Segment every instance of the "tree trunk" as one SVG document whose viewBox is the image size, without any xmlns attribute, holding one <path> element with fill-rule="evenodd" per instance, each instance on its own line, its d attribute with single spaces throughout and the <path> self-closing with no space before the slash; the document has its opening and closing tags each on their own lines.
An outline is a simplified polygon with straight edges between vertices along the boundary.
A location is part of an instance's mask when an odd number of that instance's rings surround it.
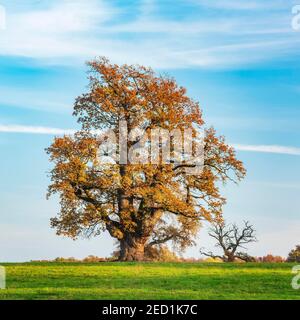
<svg viewBox="0 0 300 320">
<path fill-rule="evenodd" d="M 227 262 L 235 262 L 235 255 L 231 254 L 226 254 L 227 258 Z"/>
<path fill-rule="evenodd" d="M 145 252 L 145 246 L 147 242 L 151 236 L 154 228 L 157 222 L 160 218 L 162 214 L 161 210 L 157 210 L 151 215 L 153 216 L 148 216 L 142 220 L 138 221 L 135 232 L 125 232 L 122 239 L 118 241 L 120 241 L 120 250 L 119 261 L 143 261 Z"/>
<path fill-rule="evenodd" d="M 142 239 L 135 239 L 131 237 L 125 237 L 127 238 L 121 240 L 120 243 L 120 253 L 119 260 L 122 261 L 143 261 L 144 259 L 145 243 L 147 242 Z"/>
</svg>

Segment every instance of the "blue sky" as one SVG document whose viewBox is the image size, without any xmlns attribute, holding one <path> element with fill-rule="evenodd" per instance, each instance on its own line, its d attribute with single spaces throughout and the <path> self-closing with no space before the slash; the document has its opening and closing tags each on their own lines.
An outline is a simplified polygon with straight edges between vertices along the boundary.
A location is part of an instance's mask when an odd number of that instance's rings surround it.
<svg viewBox="0 0 300 320">
<path fill-rule="evenodd" d="M 214 0 L 157 1 L 153 0 L 133 1 L 76 0 L 72 1 L 0 0 L 6 12 L 6 28 L 0 31 L 0 180 L 0 261 L 18 261 L 66 256 L 109 255 L 113 250 L 113 241 L 106 235 L 97 239 L 74 241 L 57 237 L 49 225 L 49 220 L 59 210 L 57 199 L 46 200 L 45 195 L 49 180 L 47 176 L 50 166 L 44 150 L 51 142 L 54 133 L 59 134 L 64 130 L 77 128 L 76 120 L 71 115 L 74 98 L 87 89 L 85 61 L 104 54 L 116 63 L 137 63 L 151 66 L 158 72 L 173 76 L 188 89 L 189 95 L 199 101 L 208 125 L 214 125 L 218 132 L 225 135 L 229 143 L 236 145 L 239 158 L 243 160 L 248 171 L 247 178 L 238 186 L 229 184 L 223 191 L 229 199 L 224 211 L 225 219 L 239 223 L 246 219 L 255 224 L 260 242 L 250 247 L 249 253 L 261 256 L 270 252 L 286 256 L 291 248 L 299 242 L 300 220 L 300 90 L 300 33 L 291 28 L 292 8 L 298 1 L 280 0 L 266 1 Z M 198 241 L 198 247 L 188 250 L 187 255 L 199 257 L 199 247 L 212 245 L 203 228 Z"/>
</svg>

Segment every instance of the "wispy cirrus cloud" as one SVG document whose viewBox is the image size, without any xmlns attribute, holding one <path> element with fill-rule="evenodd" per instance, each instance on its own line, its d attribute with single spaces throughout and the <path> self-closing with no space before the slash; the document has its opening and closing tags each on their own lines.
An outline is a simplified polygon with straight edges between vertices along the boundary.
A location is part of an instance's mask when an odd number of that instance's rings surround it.
<svg viewBox="0 0 300 320">
<path fill-rule="evenodd" d="M 240 0 L 213 0 L 215 1 L 207 0 L 189 0 L 202 6 L 203 6 L 225 10 L 250 10 L 277 9 L 284 8 L 288 5 L 286 0 L 266 0 L 262 1 L 254 0 L 250 1 Z"/>
<path fill-rule="evenodd" d="M 77 131 L 74 129 L 65 129 L 49 127 L 32 126 L 18 125 L 0 125 L 0 133 L 10 133 L 31 134 L 35 134 L 56 135 L 73 134 Z M 270 153 L 290 155 L 295 155 L 300 156 L 300 148 L 296 147 L 292 147 L 277 145 L 255 145 L 237 144 L 233 144 L 234 148 L 239 151 L 257 152 L 264 153 Z"/>
<path fill-rule="evenodd" d="M 62 129 L 50 127 L 36 126 L 13 125 L 12 125 L 0 125 L 0 133 L 9 133 L 30 134 L 38 134 L 53 135 L 74 134 L 76 130 L 70 129 Z"/>
<path fill-rule="evenodd" d="M 267 153 L 282 154 L 291 155 L 295 155 L 300 156 L 300 148 L 296 147 L 283 146 L 279 145 L 252 145 L 234 144 L 235 149 L 241 151 L 256 152 Z"/>
<path fill-rule="evenodd" d="M 95 31 L 96 27 L 104 23 L 111 18 L 115 9 L 108 5 L 104 1 L 94 0 L 89 1 L 77 0 L 72 1 L 66 0 L 64 1 L 55 1 L 45 7 L 39 3 L 34 7 L 20 11 L 16 10 L 12 7 L 7 13 L 7 23 L 6 30 L 1 32 L 0 43 L 0 54 L 3 55 L 21 56 L 35 58 L 45 58 L 70 57 L 87 56 L 95 53 L 93 43 L 95 39 L 91 41 L 87 40 L 90 32 Z"/>
<path fill-rule="evenodd" d="M 194 10 L 188 10 L 182 4 L 182 19 L 166 14 L 161 3 L 153 0 L 140 1 L 137 5 L 128 4 L 118 7 L 115 2 L 96 0 L 86 1 L 80 0 L 70 1 L 52 1 L 46 6 L 37 6 L 25 11 L 7 11 L 7 29 L 0 35 L 0 55 L 13 56 L 23 56 L 60 64 L 81 63 L 98 55 L 105 55 L 119 63 L 136 63 L 150 65 L 156 68 L 181 68 L 190 67 L 213 68 L 234 68 L 297 54 L 300 46 L 298 38 L 290 27 L 290 12 L 288 4 L 279 0 L 267 2 L 251 1 L 189 1 L 194 4 Z M 227 9 L 235 9 L 230 16 L 222 15 L 211 15 L 211 12 Z M 259 16 L 254 9 L 269 8 L 268 13 L 261 10 Z M 199 4 L 210 9 L 210 13 L 199 9 Z M 278 9 L 274 13 L 270 8 Z"/>
</svg>

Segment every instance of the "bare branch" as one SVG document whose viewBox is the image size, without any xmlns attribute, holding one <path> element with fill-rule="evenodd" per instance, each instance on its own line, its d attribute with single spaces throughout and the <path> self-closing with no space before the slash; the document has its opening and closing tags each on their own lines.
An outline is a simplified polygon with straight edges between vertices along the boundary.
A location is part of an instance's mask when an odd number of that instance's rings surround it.
<svg viewBox="0 0 300 320">
<path fill-rule="evenodd" d="M 244 227 L 240 230 L 236 224 L 226 225 L 225 222 L 221 222 L 213 224 L 208 235 L 216 240 L 216 246 L 222 248 L 224 255 L 222 259 L 223 261 L 232 262 L 237 258 L 246 261 L 251 261 L 250 256 L 245 253 L 236 252 L 238 248 L 246 248 L 242 245 L 257 241 L 255 235 L 255 231 L 252 225 L 248 221 L 244 221 Z M 211 252 L 207 253 L 202 250 L 199 251 L 204 255 L 212 257 L 221 257 L 216 255 Z"/>
</svg>

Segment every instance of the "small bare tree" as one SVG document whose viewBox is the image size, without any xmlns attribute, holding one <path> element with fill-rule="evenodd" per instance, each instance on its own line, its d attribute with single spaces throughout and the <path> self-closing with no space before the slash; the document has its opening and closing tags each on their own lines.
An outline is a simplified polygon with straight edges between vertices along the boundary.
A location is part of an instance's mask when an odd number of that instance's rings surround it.
<svg viewBox="0 0 300 320">
<path fill-rule="evenodd" d="M 255 259 L 244 252 L 238 252 L 237 250 L 240 248 L 247 249 L 243 246 L 252 242 L 256 242 L 255 231 L 252 225 L 246 220 L 242 229 L 238 228 L 236 224 L 227 225 L 224 221 L 217 223 L 213 224 L 209 231 L 209 235 L 217 241 L 216 247 L 221 248 L 223 252 L 223 256 L 219 255 L 216 255 L 211 252 L 206 252 L 201 248 L 200 253 L 206 256 L 214 258 L 218 258 L 225 262 L 234 262 L 237 258 L 247 262 L 255 261 Z"/>
</svg>

